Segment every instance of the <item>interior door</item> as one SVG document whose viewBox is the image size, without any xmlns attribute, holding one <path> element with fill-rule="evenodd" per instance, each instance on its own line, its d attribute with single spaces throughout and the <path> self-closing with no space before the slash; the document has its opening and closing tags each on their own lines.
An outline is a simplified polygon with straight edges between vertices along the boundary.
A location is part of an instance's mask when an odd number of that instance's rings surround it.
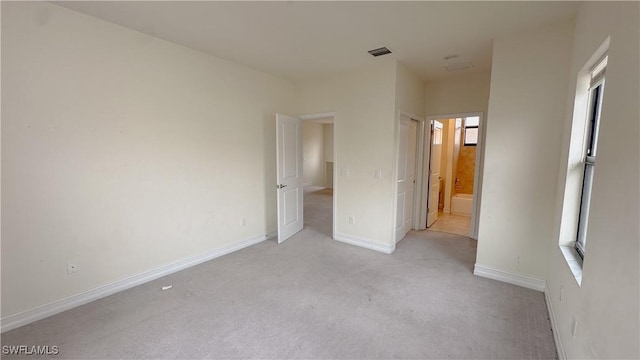
<svg viewBox="0 0 640 360">
<path fill-rule="evenodd" d="M 441 177 L 440 172 L 442 144 L 443 123 L 433 120 L 431 124 L 430 162 L 429 169 L 429 181 L 428 204 L 427 227 L 429 227 L 437 220 L 438 214 L 438 204 L 440 188 L 440 181 Z"/>
<path fill-rule="evenodd" d="M 407 232 L 411 229 L 413 221 L 413 216 L 415 185 L 415 163 L 417 139 L 417 127 L 418 123 L 405 116 L 400 116 L 399 137 L 397 159 L 397 178 L 396 221 L 395 236 L 396 242 L 405 237 Z"/>
<path fill-rule="evenodd" d="M 280 243 L 286 240 L 303 229 L 303 180 L 302 157 L 301 134 L 301 120 L 293 117 L 281 114 L 276 114 L 277 139 L 277 196 L 278 218 L 278 242 Z"/>
</svg>

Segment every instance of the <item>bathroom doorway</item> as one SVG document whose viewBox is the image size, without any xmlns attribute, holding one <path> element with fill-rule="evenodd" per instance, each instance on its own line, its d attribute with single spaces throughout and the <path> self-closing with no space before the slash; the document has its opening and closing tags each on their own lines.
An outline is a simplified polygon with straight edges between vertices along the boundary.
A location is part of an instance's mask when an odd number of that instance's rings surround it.
<svg viewBox="0 0 640 360">
<path fill-rule="evenodd" d="M 477 220 L 479 213 L 479 172 L 482 148 L 481 140 L 482 128 L 482 113 L 469 113 L 428 117 L 428 123 L 431 128 L 429 140 L 429 189 L 426 193 L 429 210 L 427 217 L 428 229 L 468 236 L 477 240 Z"/>
</svg>

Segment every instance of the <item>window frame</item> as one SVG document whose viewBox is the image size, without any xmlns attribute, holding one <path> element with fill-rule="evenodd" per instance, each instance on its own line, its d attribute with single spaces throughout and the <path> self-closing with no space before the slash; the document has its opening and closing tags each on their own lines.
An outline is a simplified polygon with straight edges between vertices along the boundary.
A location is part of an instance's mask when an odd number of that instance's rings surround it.
<svg viewBox="0 0 640 360">
<path fill-rule="evenodd" d="M 463 146 L 477 146 L 478 142 L 479 135 L 479 124 L 477 125 L 472 125 L 468 126 L 466 125 L 467 119 L 467 117 L 465 117 L 463 126 L 464 130 L 463 135 Z M 474 143 L 467 143 L 467 138 L 466 133 L 467 135 L 467 129 L 477 129 L 477 133 L 476 142 Z"/>
<path fill-rule="evenodd" d="M 601 114 L 605 84 L 605 73 L 607 61 L 607 55 L 604 55 L 591 70 L 591 82 L 588 90 L 589 94 L 585 142 L 582 164 L 583 164 L 583 172 L 576 238 L 574 248 L 583 261 L 586 253 L 586 241 L 593 181 L 595 171 L 598 137 L 601 119 Z"/>
</svg>

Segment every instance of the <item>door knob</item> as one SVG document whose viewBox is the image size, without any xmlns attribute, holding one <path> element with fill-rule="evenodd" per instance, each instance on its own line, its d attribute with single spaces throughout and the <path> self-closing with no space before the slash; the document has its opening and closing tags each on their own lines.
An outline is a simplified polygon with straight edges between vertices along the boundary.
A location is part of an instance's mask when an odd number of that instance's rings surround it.
<svg viewBox="0 0 640 360">
<path fill-rule="evenodd" d="M 276 186 L 278 189 L 281 189 L 287 186 L 287 185 L 280 184 Z"/>
</svg>

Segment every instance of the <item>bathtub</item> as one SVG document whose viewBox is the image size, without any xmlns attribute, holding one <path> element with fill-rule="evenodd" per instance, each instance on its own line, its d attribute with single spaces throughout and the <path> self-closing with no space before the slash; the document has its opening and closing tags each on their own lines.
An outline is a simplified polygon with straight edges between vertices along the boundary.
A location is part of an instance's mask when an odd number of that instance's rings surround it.
<svg viewBox="0 0 640 360">
<path fill-rule="evenodd" d="M 473 194 L 456 194 L 452 196 L 451 203 L 451 213 L 459 215 L 464 215 L 471 216 L 472 210 Z"/>
</svg>

